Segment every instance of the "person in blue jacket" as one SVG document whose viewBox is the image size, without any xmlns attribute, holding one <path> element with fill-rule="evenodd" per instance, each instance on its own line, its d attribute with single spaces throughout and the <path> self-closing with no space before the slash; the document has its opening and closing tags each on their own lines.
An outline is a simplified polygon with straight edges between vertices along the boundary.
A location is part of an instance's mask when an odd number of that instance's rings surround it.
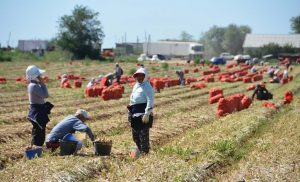
<svg viewBox="0 0 300 182">
<path fill-rule="evenodd" d="M 55 125 L 51 131 L 47 136 L 46 143 L 46 147 L 52 149 L 52 151 L 59 147 L 59 140 L 65 139 L 63 138 L 67 135 L 69 135 L 75 133 L 75 131 L 83 132 L 87 133 L 87 134 L 92 141 L 94 141 L 95 137 L 91 129 L 84 123 L 85 121 L 90 119 L 89 115 L 88 115 L 87 111 L 86 111 L 82 109 L 78 109 L 74 115 L 70 115 L 66 117 L 56 125 Z M 80 150 L 82 147 L 82 142 L 81 142 L 77 140 L 77 147 L 76 151 Z"/>
<path fill-rule="evenodd" d="M 41 76 L 45 71 L 40 69 L 36 66 L 35 65 L 31 65 L 27 67 L 26 72 L 26 77 L 29 83 L 28 86 L 28 93 L 30 106 L 29 108 L 29 112 L 27 118 L 31 123 L 33 127 L 32 128 L 32 138 L 31 145 L 34 146 L 41 146 L 44 144 L 45 138 L 45 131 L 46 125 L 49 121 L 50 120 L 48 116 L 48 115 L 53 107 L 53 106 L 50 102 L 46 102 L 45 99 L 49 97 L 47 86 L 45 84 Z"/>
<path fill-rule="evenodd" d="M 154 98 L 154 93 L 153 89 L 148 80 L 148 76 L 146 70 L 143 68 L 139 68 L 132 76 L 137 80 L 133 88 L 130 98 L 130 102 L 127 107 L 129 112 L 128 113 L 128 119 L 131 125 L 132 129 L 132 136 L 134 141 L 137 146 L 139 152 L 143 154 L 147 154 L 150 148 L 149 137 L 149 131 L 152 126 L 153 122 L 153 115 L 152 110 L 153 112 Z"/>
</svg>

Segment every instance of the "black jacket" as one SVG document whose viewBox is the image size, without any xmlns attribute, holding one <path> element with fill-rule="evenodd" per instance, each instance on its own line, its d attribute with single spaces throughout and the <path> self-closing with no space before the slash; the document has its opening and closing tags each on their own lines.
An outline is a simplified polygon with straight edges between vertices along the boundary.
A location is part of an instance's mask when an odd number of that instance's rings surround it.
<svg viewBox="0 0 300 182">
<path fill-rule="evenodd" d="M 139 104 L 128 106 L 127 108 L 129 112 L 128 113 L 128 120 L 131 124 L 131 127 L 137 130 L 140 129 L 147 128 L 151 128 L 153 123 L 153 116 L 151 113 L 149 117 L 149 122 L 145 124 L 142 121 L 142 119 L 143 115 L 142 115 L 138 117 L 134 117 L 132 116 L 136 113 L 144 113 L 147 105 L 146 103 L 141 103 L 143 104 Z"/>
<path fill-rule="evenodd" d="M 44 128 L 49 121 L 50 121 L 48 115 L 49 114 L 51 113 L 51 109 L 55 106 L 49 102 L 44 103 L 46 104 L 30 104 L 30 107 L 27 119 L 31 122 L 37 123 L 40 128 Z"/>
</svg>

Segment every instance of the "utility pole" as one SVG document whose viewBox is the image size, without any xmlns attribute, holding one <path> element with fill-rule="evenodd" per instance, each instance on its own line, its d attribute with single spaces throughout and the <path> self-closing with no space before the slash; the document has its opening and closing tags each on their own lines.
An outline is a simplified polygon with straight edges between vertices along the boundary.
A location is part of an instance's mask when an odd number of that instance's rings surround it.
<svg viewBox="0 0 300 182">
<path fill-rule="evenodd" d="M 140 51 L 139 50 L 139 37 L 137 36 L 136 50 L 136 52 L 138 55 Z"/>
<path fill-rule="evenodd" d="M 7 47 L 10 47 L 10 44 L 11 32 L 9 32 L 9 36 L 7 44 Z"/>
<path fill-rule="evenodd" d="M 148 44 L 147 49 L 147 56 L 148 54 L 148 49 L 149 49 L 151 53 L 151 44 L 150 46 L 151 40 L 151 35 L 149 33 L 148 38 L 147 46 Z"/>
<path fill-rule="evenodd" d="M 127 36 L 125 31 L 125 43 L 125 45 L 127 41 L 126 40 L 127 37 L 126 36 Z"/>
</svg>

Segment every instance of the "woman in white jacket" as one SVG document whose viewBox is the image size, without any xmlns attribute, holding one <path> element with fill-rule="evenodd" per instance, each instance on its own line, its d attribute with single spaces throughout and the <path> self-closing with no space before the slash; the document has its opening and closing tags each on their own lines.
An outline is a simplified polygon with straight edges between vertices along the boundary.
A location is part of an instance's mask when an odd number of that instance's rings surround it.
<svg viewBox="0 0 300 182">
<path fill-rule="evenodd" d="M 128 118 L 132 128 L 132 135 L 133 139 L 137 146 L 140 152 L 146 154 L 148 153 L 150 148 L 149 137 L 149 131 L 152 126 L 153 120 L 153 113 L 152 113 L 154 101 L 154 92 L 152 87 L 147 79 L 148 77 L 147 73 L 144 68 L 140 68 L 132 75 L 136 79 L 136 83 L 133 88 L 132 93 L 130 97 L 130 103 L 128 107 L 129 113 Z"/>
</svg>

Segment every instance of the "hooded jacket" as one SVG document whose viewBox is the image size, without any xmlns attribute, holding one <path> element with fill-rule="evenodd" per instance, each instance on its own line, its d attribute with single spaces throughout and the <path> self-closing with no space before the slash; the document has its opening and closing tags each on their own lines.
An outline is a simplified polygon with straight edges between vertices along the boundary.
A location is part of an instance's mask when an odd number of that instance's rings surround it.
<svg viewBox="0 0 300 182">
<path fill-rule="evenodd" d="M 145 113 L 143 114 L 147 114 L 149 115 L 152 111 L 154 104 L 154 93 L 153 89 L 148 80 L 148 75 L 145 69 L 143 68 L 139 68 L 135 73 L 134 75 L 141 73 L 145 74 L 145 77 L 142 83 L 136 82 L 136 83 L 133 88 L 130 98 L 130 105 L 142 104 L 146 103 Z"/>
</svg>

